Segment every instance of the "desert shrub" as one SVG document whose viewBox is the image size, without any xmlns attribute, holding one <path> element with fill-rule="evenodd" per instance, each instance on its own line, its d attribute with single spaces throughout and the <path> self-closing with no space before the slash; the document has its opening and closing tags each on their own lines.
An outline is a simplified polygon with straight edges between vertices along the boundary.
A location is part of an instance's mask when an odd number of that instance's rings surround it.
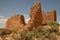
<svg viewBox="0 0 60 40">
<path fill-rule="evenodd" d="M 36 37 L 38 33 L 38 30 L 35 28 L 33 28 L 31 32 L 34 34 L 32 35 Z"/>
<path fill-rule="evenodd" d="M 31 40 L 32 38 L 32 33 L 31 32 L 27 30 L 23 30 L 20 34 L 21 38 L 21 40 Z"/>
<path fill-rule="evenodd" d="M 32 34 L 33 33 L 29 32 L 25 35 L 26 39 L 27 40 L 32 40 Z"/>
<path fill-rule="evenodd" d="M 54 22 L 49 22 L 50 28 L 51 26 L 51 31 L 56 32 L 60 31 L 59 30 L 59 28 L 58 23 Z"/>
<path fill-rule="evenodd" d="M 52 22 L 48 24 L 52 27 L 50 28 L 45 28 L 44 26 L 40 26 L 36 28 L 33 27 L 31 31 L 25 30 L 24 30 L 20 33 L 21 39 L 22 40 L 32 40 L 33 37 L 39 39 L 43 40 L 47 39 L 52 40 L 56 40 L 56 32 L 58 35 L 57 31 L 58 33 L 58 25 L 55 23 Z"/>
<path fill-rule="evenodd" d="M 37 29 L 33 28 L 32 33 L 33 31 L 33 36 L 36 38 L 43 40 L 47 38 L 49 33 L 50 33 L 50 29 L 46 29 L 46 28 L 42 26 L 40 27 L 35 28 Z"/>
<path fill-rule="evenodd" d="M 27 30 L 23 30 L 20 34 L 21 37 L 24 37 L 27 32 L 28 34 L 28 31 Z"/>
<path fill-rule="evenodd" d="M 0 32 L 0 36 L 8 35 L 9 34 L 7 30 L 3 29 L 1 29 Z"/>
<path fill-rule="evenodd" d="M 12 31 L 12 33 L 17 33 L 18 29 L 16 28 L 15 27 Z"/>
</svg>

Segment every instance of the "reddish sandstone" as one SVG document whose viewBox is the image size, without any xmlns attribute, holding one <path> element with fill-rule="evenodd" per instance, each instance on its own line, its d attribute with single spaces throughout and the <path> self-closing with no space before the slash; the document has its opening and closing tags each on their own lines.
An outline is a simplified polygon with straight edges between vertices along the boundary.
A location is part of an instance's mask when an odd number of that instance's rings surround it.
<svg viewBox="0 0 60 40">
<path fill-rule="evenodd" d="M 56 10 L 51 11 L 47 12 L 47 23 L 49 23 L 51 21 L 57 21 L 56 16 Z"/>
<path fill-rule="evenodd" d="M 34 27 L 38 27 L 38 26 L 42 25 L 42 13 L 41 8 L 41 4 L 42 3 L 38 2 L 34 4 L 35 5 L 31 7 L 30 14 L 30 19 L 28 24 L 30 28 Z"/>
<path fill-rule="evenodd" d="M 46 25 L 47 23 L 47 18 L 45 17 L 47 17 L 45 12 L 42 12 L 42 25 Z"/>
<path fill-rule="evenodd" d="M 23 31 L 23 29 L 26 24 L 24 20 L 24 16 L 22 15 L 17 15 L 13 16 L 7 20 L 6 27 L 6 29 L 10 30 L 9 29 L 11 30 L 16 29 L 17 29 L 21 31 L 22 29 Z"/>
</svg>

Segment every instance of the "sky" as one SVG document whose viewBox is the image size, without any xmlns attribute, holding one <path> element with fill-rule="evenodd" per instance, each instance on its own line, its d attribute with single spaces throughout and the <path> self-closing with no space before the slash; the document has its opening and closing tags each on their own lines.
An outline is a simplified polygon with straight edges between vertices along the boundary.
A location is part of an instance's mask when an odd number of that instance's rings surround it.
<svg viewBox="0 0 60 40">
<path fill-rule="evenodd" d="M 36 2 L 41 2 L 41 6 L 42 10 L 46 13 L 48 11 L 56 10 L 57 12 L 57 22 L 60 23 L 60 0 L 0 0 L 0 27 L 2 28 L 7 25 L 6 24 L 7 19 L 14 15 L 18 14 L 21 15 L 21 14 L 25 16 L 25 19 L 28 19 L 30 14 L 30 9 L 34 4 Z"/>
</svg>

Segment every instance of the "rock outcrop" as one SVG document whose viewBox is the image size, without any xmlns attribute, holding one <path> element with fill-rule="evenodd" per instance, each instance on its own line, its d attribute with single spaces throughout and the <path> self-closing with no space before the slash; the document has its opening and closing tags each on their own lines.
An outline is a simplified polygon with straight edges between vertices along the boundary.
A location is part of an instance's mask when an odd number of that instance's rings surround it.
<svg viewBox="0 0 60 40">
<path fill-rule="evenodd" d="M 24 16 L 22 15 L 16 15 L 8 19 L 6 25 L 6 29 L 10 30 L 17 29 L 20 31 L 23 29 L 26 24 L 24 18 Z"/>
</svg>

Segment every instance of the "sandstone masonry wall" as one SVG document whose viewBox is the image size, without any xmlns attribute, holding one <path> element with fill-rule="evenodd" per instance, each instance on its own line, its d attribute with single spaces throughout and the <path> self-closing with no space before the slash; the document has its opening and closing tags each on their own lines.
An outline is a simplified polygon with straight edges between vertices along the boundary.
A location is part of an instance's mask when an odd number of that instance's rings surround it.
<svg viewBox="0 0 60 40">
<path fill-rule="evenodd" d="M 20 31 L 23 29 L 26 24 L 24 20 L 24 16 L 22 15 L 16 15 L 14 16 L 13 16 L 7 20 L 6 27 L 6 29 L 10 30 L 17 29 Z"/>
<path fill-rule="evenodd" d="M 35 5 L 31 7 L 30 14 L 30 20 L 28 24 L 31 26 L 29 27 L 37 27 L 42 24 L 42 13 L 41 8 L 41 4 L 42 3 L 38 2 L 34 4 Z"/>
<path fill-rule="evenodd" d="M 56 10 L 51 11 L 47 12 L 47 23 L 49 23 L 51 21 L 57 21 L 56 16 Z"/>
<path fill-rule="evenodd" d="M 42 25 L 48 24 L 47 23 L 47 18 L 46 13 L 42 11 Z"/>
</svg>

